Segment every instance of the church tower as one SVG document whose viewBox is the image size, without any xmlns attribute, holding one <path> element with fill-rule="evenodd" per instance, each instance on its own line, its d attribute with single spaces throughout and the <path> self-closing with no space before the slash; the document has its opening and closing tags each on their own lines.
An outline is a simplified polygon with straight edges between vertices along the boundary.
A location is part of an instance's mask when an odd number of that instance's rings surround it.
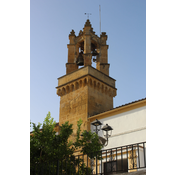
<svg viewBox="0 0 175 175">
<path fill-rule="evenodd" d="M 81 118 L 83 121 L 82 130 L 90 131 L 90 123 L 88 120 L 91 116 L 113 109 L 113 99 L 116 95 L 115 80 L 109 76 L 108 51 L 108 45 L 106 44 L 107 36 L 105 32 L 101 33 L 100 37 L 97 36 L 94 31 L 88 18 L 85 24 L 82 32 L 81 29 L 77 37 L 73 29 L 69 35 L 68 54 L 68 61 L 66 64 L 66 75 L 59 78 L 58 77 L 57 95 L 60 96 L 60 103 L 59 126 L 68 121 L 73 124 L 73 129 L 76 128 L 77 122 Z M 96 62 L 96 68 L 91 67 L 92 61 Z M 74 129 L 74 134 L 76 132 Z"/>
</svg>

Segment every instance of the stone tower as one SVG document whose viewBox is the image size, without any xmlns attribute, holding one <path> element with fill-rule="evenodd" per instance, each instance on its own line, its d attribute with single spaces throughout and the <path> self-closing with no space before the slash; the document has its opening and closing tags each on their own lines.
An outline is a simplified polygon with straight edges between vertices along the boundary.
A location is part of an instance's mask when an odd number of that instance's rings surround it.
<svg viewBox="0 0 175 175">
<path fill-rule="evenodd" d="M 115 79 L 109 77 L 108 51 L 108 45 L 106 44 L 107 36 L 103 31 L 99 38 L 93 30 L 90 23 L 89 18 L 85 24 L 82 32 L 81 29 L 77 37 L 73 29 L 69 35 L 68 54 L 68 61 L 66 64 L 66 75 L 59 78 L 58 77 L 57 95 L 60 96 L 60 103 L 59 126 L 68 121 L 73 124 L 73 128 L 76 128 L 77 121 L 81 118 L 83 121 L 82 130 L 90 130 L 90 123 L 88 122 L 88 118 L 94 115 L 113 109 L 113 97 L 116 97 Z M 79 56 L 83 61 L 83 67 L 79 68 L 79 64 L 77 63 Z M 93 60 L 96 62 L 96 69 L 91 66 Z M 76 132 L 74 129 L 74 133 Z"/>
</svg>

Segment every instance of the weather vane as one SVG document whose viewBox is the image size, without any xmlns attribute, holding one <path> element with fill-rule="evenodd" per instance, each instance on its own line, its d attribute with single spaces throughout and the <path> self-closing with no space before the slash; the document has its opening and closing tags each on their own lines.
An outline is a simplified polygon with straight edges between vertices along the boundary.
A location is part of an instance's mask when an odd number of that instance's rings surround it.
<svg viewBox="0 0 175 175">
<path fill-rule="evenodd" d="M 85 13 L 86 16 L 87 14 L 87 19 L 89 19 L 89 15 L 93 15 L 90 13 Z"/>
</svg>

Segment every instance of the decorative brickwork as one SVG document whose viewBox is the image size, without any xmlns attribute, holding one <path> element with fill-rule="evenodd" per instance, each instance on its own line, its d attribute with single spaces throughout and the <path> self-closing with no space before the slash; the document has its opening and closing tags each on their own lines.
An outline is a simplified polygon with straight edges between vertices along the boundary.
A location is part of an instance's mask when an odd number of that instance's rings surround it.
<svg viewBox="0 0 175 175">
<path fill-rule="evenodd" d="M 103 83 L 95 78 L 90 76 L 86 76 L 86 77 L 81 78 L 73 82 L 69 82 L 71 83 L 65 85 L 58 88 L 57 89 L 57 94 L 58 96 L 62 96 L 70 93 L 80 88 L 87 86 L 95 91 L 96 89 L 99 92 L 103 93 L 103 94 L 108 96 L 111 97 L 115 97 L 116 95 L 116 89 L 104 83 Z"/>
</svg>

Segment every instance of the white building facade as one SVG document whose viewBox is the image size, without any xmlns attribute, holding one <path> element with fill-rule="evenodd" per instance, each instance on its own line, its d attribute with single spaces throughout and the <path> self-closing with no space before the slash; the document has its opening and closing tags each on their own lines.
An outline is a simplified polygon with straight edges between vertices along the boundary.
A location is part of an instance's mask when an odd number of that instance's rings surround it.
<svg viewBox="0 0 175 175">
<path fill-rule="evenodd" d="M 112 133 L 108 140 L 107 146 L 103 146 L 103 161 L 99 162 L 98 165 L 99 172 L 105 171 L 105 167 L 107 172 L 116 171 L 116 167 L 124 169 L 124 171 L 128 172 L 137 171 L 141 170 L 146 169 L 146 98 L 127 104 L 123 105 L 106 112 L 90 117 L 91 127 L 91 131 L 95 133 L 95 127 L 91 124 L 97 119 L 102 123 L 101 128 L 107 124 L 113 128 Z M 103 134 L 102 130 L 98 130 L 98 135 L 105 138 Z M 115 163 L 118 162 L 118 165 Z"/>
</svg>

